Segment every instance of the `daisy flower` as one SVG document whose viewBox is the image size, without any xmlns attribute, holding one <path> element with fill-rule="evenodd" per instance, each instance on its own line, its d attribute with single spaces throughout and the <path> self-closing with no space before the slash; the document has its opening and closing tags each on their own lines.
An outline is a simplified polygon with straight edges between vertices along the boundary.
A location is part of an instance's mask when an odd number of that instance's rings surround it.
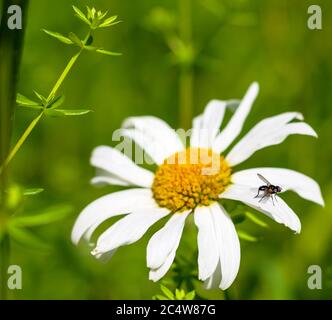
<svg viewBox="0 0 332 320">
<path fill-rule="evenodd" d="M 93 152 L 91 159 L 91 165 L 97 168 L 97 176 L 91 181 L 95 184 L 107 184 L 136 187 L 107 195 L 96 200 L 86 207 L 77 219 L 72 232 L 72 240 L 76 245 L 83 236 L 88 242 L 98 226 L 107 219 L 121 215 L 126 215 L 100 235 L 92 252 L 97 258 L 111 257 L 117 248 L 133 243 L 140 239 L 152 225 L 162 218 L 169 216 L 168 222 L 148 241 L 147 252 L 147 265 L 150 270 L 149 278 L 156 282 L 165 275 L 173 263 L 187 217 L 193 213 L 197 231 L 199 280 L 205 281 L 206 288 L 216 288 L 227 289 L 236 278 L 240 263 L 240 243 L 234 224 L 222 204 L 226 199 L 239 201 L 257 210 L 298 233 L 302 230 L 299 218 L 279 195 L 273 200 L 270 196 L 256 198 L 258 188 L 263 184 L 257 175 L 259 174 L 281 188 L 280 192 L 293 191 L 303 198 L 324 206 L 319 185 L 312 179 L 296 171 L 280 168 L 258 168 L 236 171 L 236 166 L 246 160 L 257 151 L 266 147 L 279 144 L 292 134 L 298 134 L 317 137 L 316 133 L 308 124 L 304 123 L 302 115 L 296 112 L 288 112 L 262 120 L 256 125 L 223 156 L 225 152 L 239 135 L 259 90 L 258 83 L 253 83 L 239 104 L 232 117 L 223 130 L 219 131 L 228 103 L 224 101 L 214 100 L 207 105 L 204 112 L 193 120 L 189 148 L 187 148 L 175 131 L 161 119 L 152 116 L 134 117 L 125 120 L 122 129 L 122 135 L 131 139 L 143 149 L 158 166 L 155 173 L 138 166 L 119 150 L 104 146 L 97 147 Z"/>
</svg>

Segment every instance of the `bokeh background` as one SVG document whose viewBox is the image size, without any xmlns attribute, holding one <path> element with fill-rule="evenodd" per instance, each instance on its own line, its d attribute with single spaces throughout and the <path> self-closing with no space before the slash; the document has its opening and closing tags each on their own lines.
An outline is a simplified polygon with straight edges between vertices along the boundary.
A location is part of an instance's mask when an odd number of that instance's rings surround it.
<svg viewBox="0 0 332 320">
<path fill-rule="evenodd" d="M 23 290 L 11 292 L 11 298 L 22 299 L 148 299 L 160 292 L 159 285 L 149 281 L 145 260 L 145 249 L 149 236 L 163 224 L 157 224 L 137 243 L 120 249 L 110 262 L 104 264 L 90 257 L 88 245 L 72 246 L 70 239 L 71 229 L 77 215 L 90 201 L 117 189 L 113 187 L 96 189 L 88 183 L 95 171 L 89 166 L 89 156 L 94 147 L 102 144 L 113 145 L 112 134 L 127 116 L 151 114 L 165 119 L 176 129 L 179 125 L 179 68 L 173 63 L 163 37 L 148 21 L 152 11 L 160 7 L 177 16 L 180 1 L 140 0 L 50 1 L 32 0 L 30 4 L 19 87 L 19 93 L 32 97 L 32 89 L 47 94 L 75 49 L 61 44 L 41 32 L 42 27 L 67 34 L 70 30 L 82 36 L 86 31 L 85 26 L 73 16 L 71 4 L 81 7 L 88 5 L 117 14 L 123 22 L 110 29 L 96 32 L 94 42 L 110 50 L 123 52 L 123 57 L 110 57 L 89 53 L 84 54 L 65 83 L 61 91 L 66 97 L 66 106 L 82 108 L 91 107 L 95 112 L 83 117 L 47 118 L 34 132 L 12 164 L 12 175 L 17 183 L 27 187 L 44 187 L 44 193 L 30 199 L 25 204 L 27 212 L 33 212 L 52 205 L 65 203 L 74 206 L 70 216 L 58 223 L 34 230 L 52 249 L 46 253 L 13 244 L 11 263 L 20 265 L 23 270 Z M 298 235 L 260 215 L 270 226 L 264 229 L 247 220 L 239 227 L 258 238 L 257 242 L 242 242 L 242 260 L 239 275 L 228 293 L 233 299 L 332 299 L 332 173 L 331 169 L 332 157 L 331 131 L 332 115 L 332 41 L 332 1 L 280 0 L 192 0 L 192 18 L 194 47 L 200 50 L 194 68 L 193 110 L 196 116 L 211 98 L 241 98 L 252 81 L 259 81 L 261 92 L 246 123 L 244 132 L 262 118 L 290 110 L 300 111 L 319 134 L 319 140 L 302 136 L 292 136 L 281 145 L 268 148 L 258 152 L 238 169 L 262 166 L 273 166 L 294 169 L 313 177 L 320 183 L 327 206 L 322 208 L 287 192 L 284 197 L 302 220 L 302 233 Z M 179 251 L 196 261 L 196 231 L 193 225 L 187 224 Z M 307 29 L 307 9 L 313 2 L 321 6 L 323 13 L 323 30 L 315 31 Z M 308 290 L 307 283 L 309 265 L 320 265 L 323 271 L 323 290 Z M 16 110 L 14 141 L 35 115 L 31 111 Z M 211 299 L 224 299 L 222 291 L 204 291 L 198 281 L 195 286 L 201 296 Z"/>
</svg>

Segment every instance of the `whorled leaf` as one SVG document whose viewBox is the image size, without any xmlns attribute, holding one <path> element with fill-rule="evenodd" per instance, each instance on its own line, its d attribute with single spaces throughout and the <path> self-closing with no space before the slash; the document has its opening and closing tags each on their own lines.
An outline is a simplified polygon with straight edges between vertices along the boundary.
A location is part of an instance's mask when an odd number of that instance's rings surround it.
<svg viewBox="0 0 332 320">
<path fill-rule="evenodd" d="M 258 238 L 254 236 L 253 236 L 246 232 L 242 230 L 237 230 L 238 237 L 243 240 L 245 241 L 252 242 L 257 242 L 258 240 Z"/>
<path fill-rule="evenodd" d="M 71 32 L 70 32 L 68 36 L 71 41 L 75 44 L 80 47 L 83 47 L 83 43 L 75 33 Z"/>
<path fill-rule="evenodd" d="M 55 109 L 62 105 L 64 103 L 65 99 L 65 97 L 63 96 L 59 96 L 55 98 L 49 103 L 48 102 L 48 106 L 47 107 L 51 109 Z"/>
<path fill-rule="evenodd" d="M 19 106 L 33 107 L 39 107 L 40 105 L 41 104 L 28 98 L 23 95 L 18 93 L 16 99 L 16 101 Z"/>
<path fill-rule="evenodd" d="M 92 110 L 84 109 L 47 109 L 44 111 L 45 115 L 53 117 L 61 117 L 74 116 L 78 116 L 85 115 L 91 112 L 92 112 Z"/>
<path fill-rule="evenodd" d="M 114 56 L 120 56 L 123 54 L 121 53 L 113 52 L 106 50 L 105 50 L 102 48 L 101 48 L 87 45 L 83 47 L 86 49 L 86 50 L 95 52 L 100 53 L 105 55 Z"/>
<path fill-rule="evenodd" d="M 174 300 L 175 297 L 171 290 L 166 287 L 167 286 L 160 285 L 160 288 L 161 290 L 165 295 L 168 299 L 173 300 Z"/>
<path fill-rule="evenodd" d="M 42 95 L 35 90 L 33 91 L 36 96 L 44 106 L 47 104 L 47 99 Z"/>
<path fill-rule="evenodd" d="M 246 217 L 253 222 L 258 225 L 264 228 L 268 228 L 268 224 L 263 221 L 260 219 L 254 214 L 248 211 L 246 211 L 245 214 Z"/>
<path fill-rule="evenodd" d="M 82 21 L 88 25 L 90 26 L 91 24 L 89 20 L 82 11 L 75 6 L 72 6 L 72 7 L 76 14 L 74 15 L 77 17 Z"/>
<path fill-rule="evenodd" d="M 42 29 L 45 33 L 54 38 L 55 38 L 61 42 L 66 44 L 71 45 L 74 43 L 71 39 L 57 32 L 49 31 L 51 30 Z"/>
<path fill-rule="evenodd" d="M 45 190 L 42 188 L 30 188 L 32 189 L 27 189 L 23 191 L 23 195 L 26 196 L 32 196 L 37 195 L 43 192 Z"/>
</svg>

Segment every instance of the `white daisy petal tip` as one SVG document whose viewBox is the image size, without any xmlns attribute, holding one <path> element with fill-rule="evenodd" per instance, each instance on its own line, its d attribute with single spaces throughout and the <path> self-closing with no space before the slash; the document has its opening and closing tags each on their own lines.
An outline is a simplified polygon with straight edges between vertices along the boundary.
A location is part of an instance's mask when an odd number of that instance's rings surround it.
<svg viewBox="0 0 332 320">
<path fill-rule="evenodd" d="M 99 251 L 98 248 L 96 248 L 91 251 L 91 255 L 97 258 L 103 253 Z"/>
<path fill-rule="evenodd" d="M 255 81 L 250 85 L 249 90 L 250 90 L 254 93 L 256 94 L 254 95 L 258 95 L 260 88 L 259 83 L 256 81 Z"/>
</svg>

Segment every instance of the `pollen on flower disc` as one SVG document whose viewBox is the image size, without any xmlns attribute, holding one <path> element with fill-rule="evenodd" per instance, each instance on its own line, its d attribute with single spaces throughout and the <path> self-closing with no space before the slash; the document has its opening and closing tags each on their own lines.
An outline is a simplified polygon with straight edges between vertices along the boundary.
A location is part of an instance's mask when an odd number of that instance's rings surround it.
<svg viewBox="0 0 332 320">
<path fill-rule="evenodd" d="M 187 150 L 176 153 L 165 160 L 163 164 L 159 166 L 156 172 L 152 188 L 154 198 L 160 207 L 164 207 L 174 212 L 179 212 L 192 209 L 199 205 L 206 206 L 219 199 L 219 196 L 225 189 L 230 182 L 231 172 L 231 168 L 223 157 L 215 153 L 211 149 L 188 148 Z"/>
</svg>

